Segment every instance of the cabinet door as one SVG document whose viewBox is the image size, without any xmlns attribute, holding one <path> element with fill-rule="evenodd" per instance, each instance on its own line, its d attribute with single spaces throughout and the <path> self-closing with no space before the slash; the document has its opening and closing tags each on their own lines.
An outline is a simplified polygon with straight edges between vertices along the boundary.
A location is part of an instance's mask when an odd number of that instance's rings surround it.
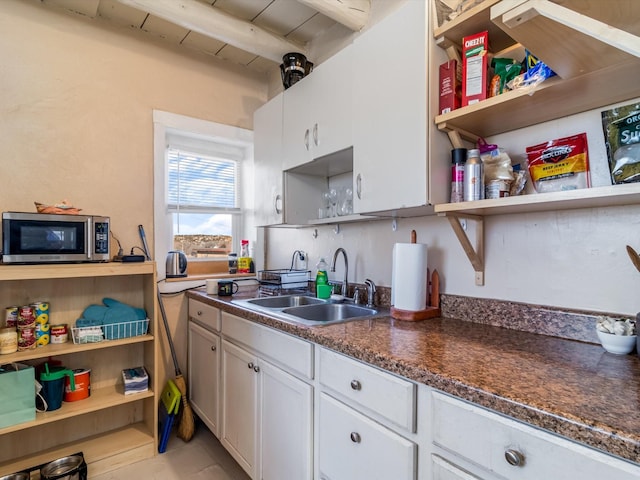
<svg viewBox="0 0 640 480">
<path fill-rule="evenodd" d="M 258 375 L 254 370 L 257 365 L 257 360 L 254 356 L 242 349 L 224 340 L 222 344 L 222 405 L 221 442 L 239 464 L 252 478 L 256 478 L 256 445 L 258 436 L 257 421 Z"/>
<path fill-rule="evenodd" d="M 312 479 L 312 397 L 313 391 L 311 386 L 267 362 L 260 361 L 260 384 L 261 426 L 260 431 L 261 459 L 260 480 L 281 480 L 285 479 L 308 480 Z"/>
<path fill-rule="evenodd" d="M 354 213 L 365 213 L 425 205 L 427 201 L 427 92 L 428 88 L 427 37 L 427 2 L 409 1 L 372 28 L 361 35 L 354 43 L 354 70 L 353 113 Z"/>
<path fill-rule="evenodd" d="M 219 437 L 218 421 L 219 363 L 220 341 L 219 336 L 201 327 L 193 322 L 189 322 L 188 343 L 188 358 L 189 396 L 190 402 L 194 410 L 215 436 Z"/>
<path fill-rule="evenodd" d="M 307 163 L 312 160 L 311 144 L 312 100 L 316 86 L 315 78 L 317 69 L 284 92 L 283 105 L 283 169 L 286 170 Z"/>
<path fill-rule="evenodd" d="M 320 397 L 319 428 L 319 462 L 320 478 L 328 480 L 411 480 L 416 478 L 416 445 L 338 401 L 323 393 Z"/>
<path fill-rule="evenodd" d="M 283 166 L 285 170 L 307 163 L 316 158 L 350 147 L 352 143 L 352 114 L 351 109 L 353 54 L 351 47 L 346 47 L 319 66 L 308 76 L 284 92 L 283 137 Z"/>
<path fill-rule="evenodd" d="M 282 135 L 283 129 L 283 94 L 281 93 L 272 99 L 256 111 L 254 115 L 254 148 L 255 204 L 256 226 L 263 226 L 274 225 L 283 223 L 283 210 L 284 206 L 283 185 Z"/>
<path fill-rule="evenodd" d="M 323 63 L 316 71 L 315 86 L 312 97 L 313 105 L 311 135 L 312 157 L 316 158 L 336 152 L 352 146 L 353 142 L 352 123 L 352 90 L 353 52 L 351 47 L 347 46 Z"/>
</svg>

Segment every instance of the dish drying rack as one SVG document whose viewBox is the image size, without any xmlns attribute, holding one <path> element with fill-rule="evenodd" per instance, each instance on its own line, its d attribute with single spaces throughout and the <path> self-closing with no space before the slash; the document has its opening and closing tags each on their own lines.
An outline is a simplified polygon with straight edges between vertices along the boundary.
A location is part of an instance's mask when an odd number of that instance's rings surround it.
<svg viewBox="0 0 640 480">
<path fill-rule="evenodd" d="M 304 294 L 309 292 L 310 270 L 278 269 L 258 271 L 259 291 L 260 295 L 269 296 L 292 294 Z"/>
</svg>

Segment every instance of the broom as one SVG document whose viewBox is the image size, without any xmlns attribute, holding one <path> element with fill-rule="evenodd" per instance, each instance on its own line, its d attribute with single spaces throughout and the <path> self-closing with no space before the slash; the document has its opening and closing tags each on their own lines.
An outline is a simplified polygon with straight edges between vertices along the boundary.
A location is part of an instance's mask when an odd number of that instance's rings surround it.
<svg viewBox="0 0 640 480">
<path fill-rule="evenodd" d="M 172 339 L 169 328 L 162 298 L 159 289 L 157 292 L 158 302 L 173 361 L 176 375 L 174 382 L 181 394 L 182 400 L 182 413 L 178 427 L 177 437 L 186 442 L 191 440 L 194 434 L 195 428 L 194 415 L 187 398 L 187 385 L 179 367 Z"/>
</svg>

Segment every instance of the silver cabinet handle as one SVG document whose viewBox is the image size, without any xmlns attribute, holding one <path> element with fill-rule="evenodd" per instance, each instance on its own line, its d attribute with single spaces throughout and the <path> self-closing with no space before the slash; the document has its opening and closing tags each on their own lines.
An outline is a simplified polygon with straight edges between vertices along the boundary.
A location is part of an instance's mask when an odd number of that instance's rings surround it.
<svg viewBox="0 0 640 480">
<path fill-rule="evenodd" d="M 247 365 L 249 369 L 253 369 L 254 368 L 254 364 L 251 362 L 250 361 Z"/>
<path fill-rule="evenodd" d="M 260 367 L 257 365 L 256 364 L 253 368 L 254 372 L 258 373 L 260 371 Z"/>
<path fill-rule="evenodd" d="M 310 135 L 309 129 L 306 129 L 304 137 L 304 144 L 307 151 L 309 150 L 309 133 Z"/>
<path fill-rule="evenodd" d="M 350 385 L 352 389 L 357 391 L 361 390 L 362 386 L 360 382 L 357 380 L 352 380 L 350 384 Z"/>
<path fill-rule="evenodd" d="M 360 443 L 361 441 L 361 437 L 359 433 L 355 432 L 351 432 L 350 437 L 353 443 Z"/>
<path fill-rule="evenodd" d="M 213 345 L 211 347 L 211 351 L 215 352 L 217 348 L 215 347 L 217 346 Z"/>
<path fill-rule="evenodd" d="M 525 460 L 524 455 L 520 452 L 516 450 L 512 449 L 507 449 L 505 452 L 505 458 L 508 463 L 513 466 L 520 467 L 524 466 Z"/>
<path fill-rule="evenodd" d="M 282 196 L 279 194 L 278 193 L 275 197 L 274 202 L 274 209 L 276 214 L 278 214 L 278 215 L 282 213 Z"/>
<path fill-rule="evenodd" d="M 313 129 L 313 137 L 314 145 L 317 146 L 319 145 L 318 138 L 318 125 L 319 124 L 315 123 Z"/>
<path fill-rule="evenodd" d="M 362 182 L 362 178 L 361 174 L 358 174 L 356 178 L 356 192 L 358 199 L 362 199 L 361 195 L 362 191 L 361 186 Z"/>
</svg>

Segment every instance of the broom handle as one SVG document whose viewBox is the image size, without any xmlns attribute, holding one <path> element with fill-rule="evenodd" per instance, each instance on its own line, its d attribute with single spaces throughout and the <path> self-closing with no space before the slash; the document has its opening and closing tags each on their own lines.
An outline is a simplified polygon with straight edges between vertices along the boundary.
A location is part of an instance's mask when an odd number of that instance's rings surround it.
<svg viewBox="0 0 640 480">
<path fill-rule="evenodd" d="M 161 314 L 170 349 L 174 365 L 176 377 L 182 374 L 181 373 L 178 363 L 173 342 L 170 332 L 167 319 L 165 310 L 160 291 L 157 288 L 157 296 Z"/>
</svg>

